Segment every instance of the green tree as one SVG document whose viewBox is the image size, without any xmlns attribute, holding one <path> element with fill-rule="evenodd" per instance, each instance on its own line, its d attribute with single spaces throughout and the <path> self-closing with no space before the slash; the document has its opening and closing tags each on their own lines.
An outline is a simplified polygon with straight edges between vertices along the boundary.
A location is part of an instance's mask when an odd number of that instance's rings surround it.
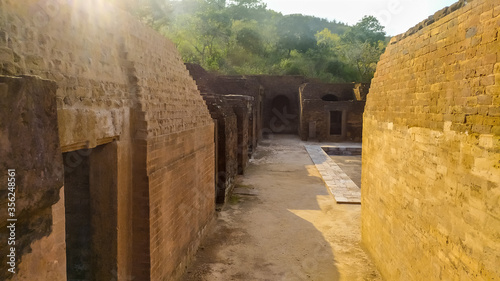
<svg viewBox="0 0 500 281">
<path fill-rule="evenodd" d="M 264 8 L 264 9 L 268 6 L 260 0 L 232 0 L 230 1 L 231 5 L 243 7 L 251 9 L 257 9 Z"/>
<path fill-rule="evenodd" d="M 297 50 L 298 52 L 305 53 L 309 49 L 315 47 L 316 43 L 314 36 L 315 32 L 312 31 L 308 24 L 308 18 L 302 15 L 296 14 L 294 15 L 289 15 L 282 18 L 277 22 L 278 38 L 278 42 L 277 47 L 285 51 L 290 56 L 292 50 Z"/>
<path fill-rule="evenodd" d="M 226 4 L 226 0 L 196 0 L 196 6 L 192 5 L 194 1 L 185 1 L 190 6 L 184 6 L 180 5 L 175 8 L 188 13 L 180 13 L 175 17 L 174 22 L 162 31 L 175 42 L 186 62 L 198 63 L 209 70 L 219 70 L 224 63 L 224 59 L 227 52 L 227 47 L 231 33 L 232 21 L 225 8 Z"/>
<path fill-rule="evenodd" d="M 372 77 L 376 62 L 384 47 L 385 34 L 382 27 L 374 17 L 365 17 L 358 23 L 351 27 L 338 22 L 299 14 L 284 16 L 280 13 L 267 9 L 262 0 L 146 0 L 129 9 L 134 12 L 140 19 L 171 39 L 176 44 L 185 62 L 198 63 L 208 70 L 217 71 L 222 74 L 299 74 L 329 82 L 367 81 Z"/>
<path fill-rule="evenodd" d="M 368 82 L 372 79 L 375 72 L 376 66 L 385 47 L 385 44 L 381 41 L 375 46 L 371 44 L 367 41 L 361 43 L 350 45 L 342 45 L 341 51 L 345 61 L 351 65 L 355 67 L 358 76 L 356 81 L 363 82 Z"/>
<path fill-rule="evenodd" d="M 259 54 L 263 53 L 263 45 L 261 37 L 258 31 L 254 29 L 250 28 L 244 28 L 237 32 L 236 39 L 237 43 L 243 48 L 248 51 L 255 54 Z"/>
<path fill-rule="evenodd" d="M 385 34 L 384 28 L 374 16 L 365 16 L 347 32 L 344 34 L 343 39 L 348 42 L 351 43 L 368 42 L 373 45 L 377 45 L 379 41 L 385 41 Z"/>
<path fill-rule="evenodd" d="M 385 33 L 384 28 L 374 16 L 364 16 L 360 21 L 341 37 L 341 43 L 338 48 L 339 53 L 345 63 L 353 67 L 357 73 L 357 81 L 364 82 L 369 82 L 373 77 L 377 63 L 386 46 L 385 39 Z"/>
</svg>

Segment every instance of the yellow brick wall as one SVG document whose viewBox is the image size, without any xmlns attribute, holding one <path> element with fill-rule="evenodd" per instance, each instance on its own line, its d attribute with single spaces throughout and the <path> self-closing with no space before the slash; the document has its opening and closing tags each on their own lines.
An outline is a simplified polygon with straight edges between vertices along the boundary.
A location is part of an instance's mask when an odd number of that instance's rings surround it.
<svg viewBox="0 0 500 281">
<path fill-rule="evenodd" d="M 386 280 L 500 280 L 500 3 L 494 0 L 472 0 L 457 10 L 443 16 L 415 33 L 393 38 L 381 58 L 368 95 L 364 115 L 363 140 L 362 206 L 362 239 Z"/>
</svg>

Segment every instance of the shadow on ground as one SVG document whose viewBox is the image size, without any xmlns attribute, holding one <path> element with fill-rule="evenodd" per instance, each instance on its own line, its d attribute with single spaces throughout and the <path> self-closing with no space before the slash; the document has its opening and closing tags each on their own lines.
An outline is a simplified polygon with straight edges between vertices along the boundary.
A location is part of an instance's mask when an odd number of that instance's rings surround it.
<svg viewBox="0 0 500 281">
<path fill-rule="evenodd" d="M 279 136 L 265 142 L 259 147 L 244 176 L 239 179 L 239 192 L 250 195 L 235 194 L 231 200 L 218 215 L 216 227 L 203 243 L 197 254 L 196 260 L 187 270 L 182 280 L 186 281 L 213 280 L 329 280 L 380 280 L 379 275 L 360 246 L 359 220 L 360 206 L 337 205 L 329 193 L 305 150 L 301 141 L 294 136 Z M 240 192 L 249 188 L 252 192 Z"/>
</svg>

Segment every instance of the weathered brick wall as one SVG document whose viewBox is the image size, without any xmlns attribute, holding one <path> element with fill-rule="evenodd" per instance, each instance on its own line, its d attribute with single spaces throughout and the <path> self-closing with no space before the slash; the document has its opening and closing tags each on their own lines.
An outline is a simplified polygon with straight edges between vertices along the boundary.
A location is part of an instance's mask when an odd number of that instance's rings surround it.
<svg viewBox="0 0 500 281">
<path fill-rule="evenodd" d="M 321 83 L 306 83 L 300 87 L 300 98 L 301 106 L 299 134 L 302 140 L 308 140 L 310 132 L 311 122 L 315 123 L 315 139 L 319 141 L 361 141 L 362 133 L 363 112 L 365 103 L 364 101 L 358 101 L 354 91 L 356 85 L 352 83 L 329 84 Z M 343 112 L 344 131 L 342 135 L 334 135 L 330 134 L 330 111 L 338 111 Z M 357 90 L 358 96 L 366 96 L 360 88 L 358 83 Z M 329 98 L 335 100 L 323 100 L 324 97 Z"/>
<path fill-rule="evenodd" d="M 234 112 L 228 112 L 225 116 L 223 125 L 220 131 L 225 136 L 223 141 L 219 147 L 220 149 L 224 144 L 224 150 L 218 152 L 224 155 L 219 159 L 223 158 L 224 162 L 219 164 L 219 167 L 224 164 L 224 168 L 219 170 L 217 174 L 218 180 L 224 182 L 217 193 L 217 203 L 225 203 L 229 198 L 229 196 L 233 189 L 235 184 L 235 179 L 238 173 L 238 156 L 237 158 L 238 151 L 237 147 L 238 141 L 237 130 L 238 132 L 237 118 Z"/>
<path fill-rule="evenodd" d="M 217 149 L 216 154 L 216 203 L 222 203 L 226 202 L 234 186 L 234 180 L 238 173 L 237 152 L 237 144 L 238 140 L 237 131 L 237 118 L 233 110 L 221 96 L 216 95 L 202 94 L 203 97 L 207 105 L 211 115 L 217 124 L 216 128 L 217 132 L 216 137 L 216 145 Z"/>
<path fill-rule="evenodd" d="M 202 94 L 207 93 L 211 95 L 226 96 L 231 96 L 238 95 L 251 97 L 250 111 L 248 115 L 248 135 L 250 151 L 254 151 L 257 146 L 262 131 L 263 99 L 264 89 L 263 87 L 255 76 L 219 76 L 212 73 L 209 73 L 200 66 L 196 64 L 186 63 L 186 66 L 194 80 L 196 81 L 198 88 Z"/>
<path fill-rule="evenodd" d="M 361 101 L 361 100 L 366 101 L 366 97 L 369 91 L 370 87 L 370 83 L 356 83 L 354 86 L 354 92 L 356 99 L 356 100 Z"/>
<path fill-rule="evenodd" d="M 155 147 L 152 151 L 148 153 L 148 157 L 157 156 L 151 160 L 158 163 L 153 164 L 149 170 L 150 195 L 150 210 L 151 268 L 151 280 L 171 279 L 175 280 L 182 274 L 185 267 L 194 254 L 199 245 L 200 240 L 206 229 L 206 225 L 211 221 L 215 207 L 214 180 L 214 146 L 206 146 L 206 139 L 213 139 L 214 134 L 213 127 L 193 129 L 188 131 L 170 134 L 154 141 L 149 142 L 148 146 Z M 169 155 L 166 157 L 157 157 L 161 155 Z"/>
<path fill-rule="evenodd" d="M 224 203 L 228 198 L 234 186 L 234 179 L 237 174 L 243 174 L 249 158 L 256 147 L 259 139 L 262 126 L 263 88 L 256 77 L 238 76 L 219 76 L 208 72 L 198 65 L 186 63 L 186 67 L 195 81 L 207 104 L 212 117 L 217 120 L 217 172 L 217 203 Z M 233 173 L 233 163 L 237 163 L 237 173 Z M 236 117 L 236 122 L 233 126 L 233 116 Z"/>
<path fill-rule="evenodd" d="M 251 141 L 249 133 L 249 122 L 250 118 L 249 115 L 253 113 L 252 107 L 253 101 L 253 97 L 240 95 L 227 95 L 222 97 L 232 108 L 237 118 L 237 149 L 238 171 L 239 174 L 243 174 L 249 159 L 249 146 Z"/>
<path fill-rule="evenodd" d="M 176 279 L 198 243 L 204 228 L 211 221 L 214 209 L 214 155 L 213 122 L 196 87 L 173 44 L 129 15 L 100 0 L 85 1 L 37 0 L 18 1 L 0 0 L 0 73 L 10 75 L 33 74 L 55 81 L 58 87 L 56 95 L 60 143 L 63 152 L 94 146 L 113 141 L 117 143 L 118 186 L 117 213 L 118 242 L 117 272 L 112 272 L 119 277 L 146 280 Z M 37 275 L 32 280 L 45 277 Z"/>
<path fill-rule="evenodd" d="M 61 218 L 61 202 L 59 198 L 60 190 L 63 184 L 63 163 L 59 145 L 57 125 L 56 86 L 54 82 L 31 76 L 16 77 L 0 76 L 0 169 L 4 172 L 0 173 L 0 180 L 4 183 L 0 188 L 0 239 L 2 243 L 0 261 L 2 265 L 0 280 L 7 280 L 12 277 L 16 280 L 30 280 L 34 274 L 54 280 L 65 280 L 65 274 L 64 227 L 64 207 Z M 14 247 L 15 263 L 14 269 L 16 274 L 8 272 L 11 252 L 10 247 Z M 8 179 L 7 169 L 15 169 L 14 181 Z M 7 226 L 14 222 L 13 237 Z M 8 190 L 8 182 L 15 183 L 14 189 Z M 16 238 L 9 245 L 8 238 Z M 9 223 L 6 219 L 17 219 Z M 15 214 L 10 218 L 9 213 Z"/>
<path fill-rule="evenodd" d="M 386 280 L 500 280 L 500 72 L 500 2 L 493 0 L 474 0 L 460 3 L 445 11 L 439 12 L 418 30 L 413 30 L 406 35 L 393 38 L 381 58 L 368 95 L 364 116 L 363 139 L 362 210 L 362 239 Z"/>
<path fill-rule="evenodd" d="M 354 89 L 356 84 L 352 83 L 318 83 L 310 82 L 305 84 L 301 88 L 301 94 L 304 99 L 321 99 L 326 95 L 331 95 L 335 96 L 337 101 L 343 101 L 356 100 Z M 359 92 L 359 86 L 358 89 Z"/>
<path fill-rule="evenodd" d="M 300 136 L 302 140 L 308 140 L 309 136 L 310 122 L 315 122 L 316 130 L 316 141 L 327 141 L 336 142 L 349 141 L 360 142 L 362 138 L 363 114 L 365 103 L 364 101 L 351 101 L 327 102 L 320 100 L 303 100 L 302 106 L 301 123 L 299 136 Z M 341 135 L 334 135 L 330 134 L 330 111 L 337 111 L 345 113 L 342 118 L 345 118 L 345 129 L 344 127 L 345 134 Z"/>
<path fill-rule="evenodd" d="M 299 89 L 300 85 L 307 82 L 306 78 L 302 76 L 283 76 L 260 75 L 256 76 L 249 76 L 256 79 L 263 87 L 264 91 L 262 122 L 262 133 L 265 134 L 279 133 L 292 134 L 297 134 L 299 129 L 299 116 L 300 112 Z"/>
<path fill-rule="evenodd" d="M 147 124 L 145 140 L 147 144 L 147 172 L 149 180 L 149 210 L 151 262 L 151 280 L 160 280 L 168 277 L 174 279 L 182 273 L 186 264 L 197 248 L 205 227 L 211 220 L 215 209 L 214 178 L 214 126 L 205 103 L 172 43 L 162 38 L 152 30 L 145 28 L 138 31 L 135 44 L 137 52 L 133 58 L 129 52 L 130 60 L 134 62 L 134 66 L 137 77 L 138 104 L 144 113 L 144 120 Z M 165 260 L 174 261 L 166 264 Z"/>
<path fill-rule="evenodd" d="M 210 86 L 212 91 L 220 95 L 241 95 L 251 97 L 251 111 L 248 116 L 249 128 L 248 135 L 249 141 L 249 145 L 252 151 L 256 148 L 260 137 L 260 132 L 262 129 L 262 112 L 263 94 L 264 90 L 262 86 L 255 77 L 249 76 L 218 76 L 211 81 Z"/>
<path fill-rule="evenodd" d="M 195 64 L 185 63 L 186 67 L 195 81 L 209 109 L 211 116 L 216 123 L 216 170 L 216 203 L 221 204 L 225 203 L 230 196 L 234 187 L 235 178 L 241 168 L 241 136 L 242 127 L 245 122 L 242 118 L 249 119 L 249 116 L 242 116 L 242 113 L 237 108 L 238 103 L 229 102 L 229 100 L 224 94 L 238 92 L 245 92 L 247 95 L 253 93 L 245 87 L 246 79 L 239 77 L 230 78 L 228 85 L 220 82 L 219 76 L 208 72 L 199 65 Z M 248 146 L 248 139 L 244 145 Z"/>
</svg>

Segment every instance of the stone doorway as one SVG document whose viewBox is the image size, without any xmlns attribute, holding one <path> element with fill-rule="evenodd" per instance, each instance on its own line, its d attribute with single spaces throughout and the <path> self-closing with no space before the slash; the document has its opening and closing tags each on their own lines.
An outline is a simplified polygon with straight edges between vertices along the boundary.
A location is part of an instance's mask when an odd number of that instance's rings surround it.
<svg viewBox="0 0 500 281">
<path fill-rule="evenodd" d="M 84 149 L 63 153 L 64 169 L 64 179 L 66 250 L 67 280 L 111 280 L 116 273 L 117 259 L 117 152 L 115 143 L 110 143 L 90 149 Z"/>
</svg>

